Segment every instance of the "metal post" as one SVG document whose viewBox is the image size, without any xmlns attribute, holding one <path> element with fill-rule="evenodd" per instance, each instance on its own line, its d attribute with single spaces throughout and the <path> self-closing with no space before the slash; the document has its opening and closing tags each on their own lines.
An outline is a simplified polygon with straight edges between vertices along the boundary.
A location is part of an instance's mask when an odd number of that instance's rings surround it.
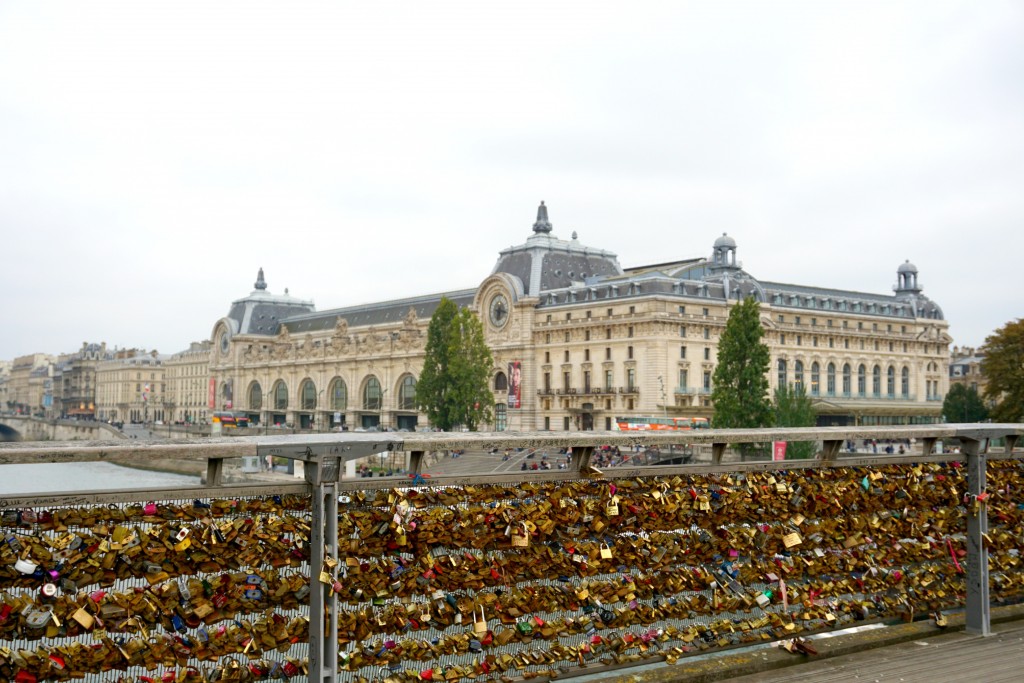
<svg viewBox="0 0 1024 683">
<path fill-rule="evenodd" d="M 337 561 L 338 555 L 338 500 L 337 485 L 339 470 L 339 458 L 325 458 L 305 462 L 305 478 L 313 487 L 310 551 L 310 595 L 309 642 L 310 646 L 309 679 L 311 683 L 336 683 L 338 679 L 338 626 L 337 601 L 331 585 L 321 582 L 318 577 L 323 569 L 326 555 Z"/>
<path fill-rule="evenodd" d="M 967 469 L 969 501 L 967 505 L 966 610 L 966 632 L 977 635 L 986 636 L 990 635 L 990 613 L 988 551 L 984 543 L 984 535 L 988 530 L 987 507 L 983 501 L 975 512 L 973 502 L 977 496 L 985 492 L 986 484 L 986 455 L 980 451 L 980 441 L 960 436 L 963 451 L 967 456 Z"/>
</svg>

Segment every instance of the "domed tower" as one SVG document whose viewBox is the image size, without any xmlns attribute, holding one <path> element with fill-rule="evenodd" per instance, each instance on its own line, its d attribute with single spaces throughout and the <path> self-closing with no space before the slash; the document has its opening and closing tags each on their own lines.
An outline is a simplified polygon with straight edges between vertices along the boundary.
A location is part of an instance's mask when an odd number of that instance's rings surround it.
<svg viewBox="0 0 1024 683">
<path fill-rule="evenodd" d="M 894 289 L 897 294 L 916 294 L 920 293 L 922 289 L 919 285 L 917 279 L 918 275 L 918 271 L 915 265 L 907 260 L 897 268 L 897 284 Z"/>
<path fill-rule="evenodd" d="M 535 297 L 546 291 L 569 287 L 595 277 L 608 277 L 621 275 L 623 271 L 614 252 L 584 246 L 578 239 L 578 235 L 573 231 L 571 240 L 561 240 L 552 234 L 553 227 L 548 216 L 548 209 L 542 200 L 537 210 L 537 216 L 532 228 L 533 233 L 525 243 L 502 250 L 491 274 L 504 273 L 517 279 L 525 296 Z"/>
<path fill-rule="evenodd" d="M 734 239 L 724 232 L 714 243 L 712 257 L 710 265 L 712 270 L 729 269 L 738 269 L 742 267 L 741 263 L 737 262 L 736 257 L 737 244 Z"/>
</svg>

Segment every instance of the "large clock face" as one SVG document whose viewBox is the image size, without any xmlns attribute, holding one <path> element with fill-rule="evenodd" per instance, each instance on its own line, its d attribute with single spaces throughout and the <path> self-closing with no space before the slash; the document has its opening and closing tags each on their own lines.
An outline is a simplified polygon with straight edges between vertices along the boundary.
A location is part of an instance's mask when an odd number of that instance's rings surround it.
<svg viewBox="0 0 1024 683">
<path fill-rule="evenodd" d="M 227 355 L 229 350 L 230 340 L 229 336 L 227 332 L 222 332 L 220 338 L 220 351 L 222 355 Z"/>
<path fill-rule="evenodd" d="M 506 297 L 502 294 L 497 294 L 490 300 L 489 311 L 489 317 L 492 324 L 496 327 L 500 327 L 504 326 L 508 319 L 509 315 L 509 307 Z"/>
</svg>

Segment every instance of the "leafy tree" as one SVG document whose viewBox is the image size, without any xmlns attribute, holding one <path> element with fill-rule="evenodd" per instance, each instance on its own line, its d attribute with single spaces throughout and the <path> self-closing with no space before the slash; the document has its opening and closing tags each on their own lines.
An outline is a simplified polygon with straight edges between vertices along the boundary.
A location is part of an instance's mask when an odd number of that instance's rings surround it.
<svg viewBox="0 0 1024 683">
<path fill-rule="evenodd" d="M 492 354 L 484 342 L 483 327 L 476 315 L 468 309 L 459 309 L 455 303 L 443 297 L 428 326 L 424 367 L 416 387 L 416 403 L 426 413 L 431 424 L 449 432 L 455 425 L 463 425 L 474 431 L 480 423 L 490 421 L 494 400 L 488 384 L 493 363 Z"/>
<path fill-rule="evenodd" d="M 796 385 L 794 388 L 783 386 L 776 389 L 774 399 L 774 409 L 775 427 L 811 427 L 816 425 L 817 417 L 811 402 L 802 385 Z M 816 444 L 812 442 L 790 442 L 787 446 L 786 459 L 805 459 L 813 457 L 816 451 Z"/>
<path fill-rule="evenodd" d="M 988 411 L 976 389 L 962 384 L 956 384 L 951 387 L 944 400 L 943 407 L 943 414 L 947 423 L 969 423 L 982 422 L 988 418 Z"/>
<path fill-rule="evenodd" d="M 992 419 L 997 422 L 1014 423 L 1024 421 L 1024 319 L 1019 318 L 1008 323 L 986 338 L 982 351 L 984 355 L 981 365 L 981 370 L 987 380 L 984 397 L 997 403 L 991 412 Z"/>
<path fill-rule="evenodd" d="M 770 426 L 772 419 L 772 406 L 768 395 L 769 387 L 767 375 L 770 365 L 770 353 L 766 344 L 762 341 L 764 334 L 760 319 L 760 306 L 755 298 L 749 297 L 732 307 L 726 326 L 719 341 L 717 364 L 713 378 L 714 428 L 757 428 Z"/>
</svg>

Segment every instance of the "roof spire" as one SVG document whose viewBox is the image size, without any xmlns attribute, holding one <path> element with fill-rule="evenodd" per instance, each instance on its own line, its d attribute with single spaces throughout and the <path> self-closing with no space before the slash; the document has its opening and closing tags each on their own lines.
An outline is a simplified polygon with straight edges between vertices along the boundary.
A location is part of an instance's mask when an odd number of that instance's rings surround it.
<svg viewBox="0 0 1024 683">
<path fill-rule="evenodd" d="M 267 285 L 264 279 L 264 273 L 262 267 L 260 267 L 258 273 L 257 281 L 254 286 L 256 290 L 267 290 Z"/>
<path fill-rule="evenodd" d="M 552 230 L 552 226 L 548 219 L 547 208 L 542 200 L 537 212 L 537 219 L 533 226 L 533 231 L 538 234 L 549 234 Z"/>
</svg>

